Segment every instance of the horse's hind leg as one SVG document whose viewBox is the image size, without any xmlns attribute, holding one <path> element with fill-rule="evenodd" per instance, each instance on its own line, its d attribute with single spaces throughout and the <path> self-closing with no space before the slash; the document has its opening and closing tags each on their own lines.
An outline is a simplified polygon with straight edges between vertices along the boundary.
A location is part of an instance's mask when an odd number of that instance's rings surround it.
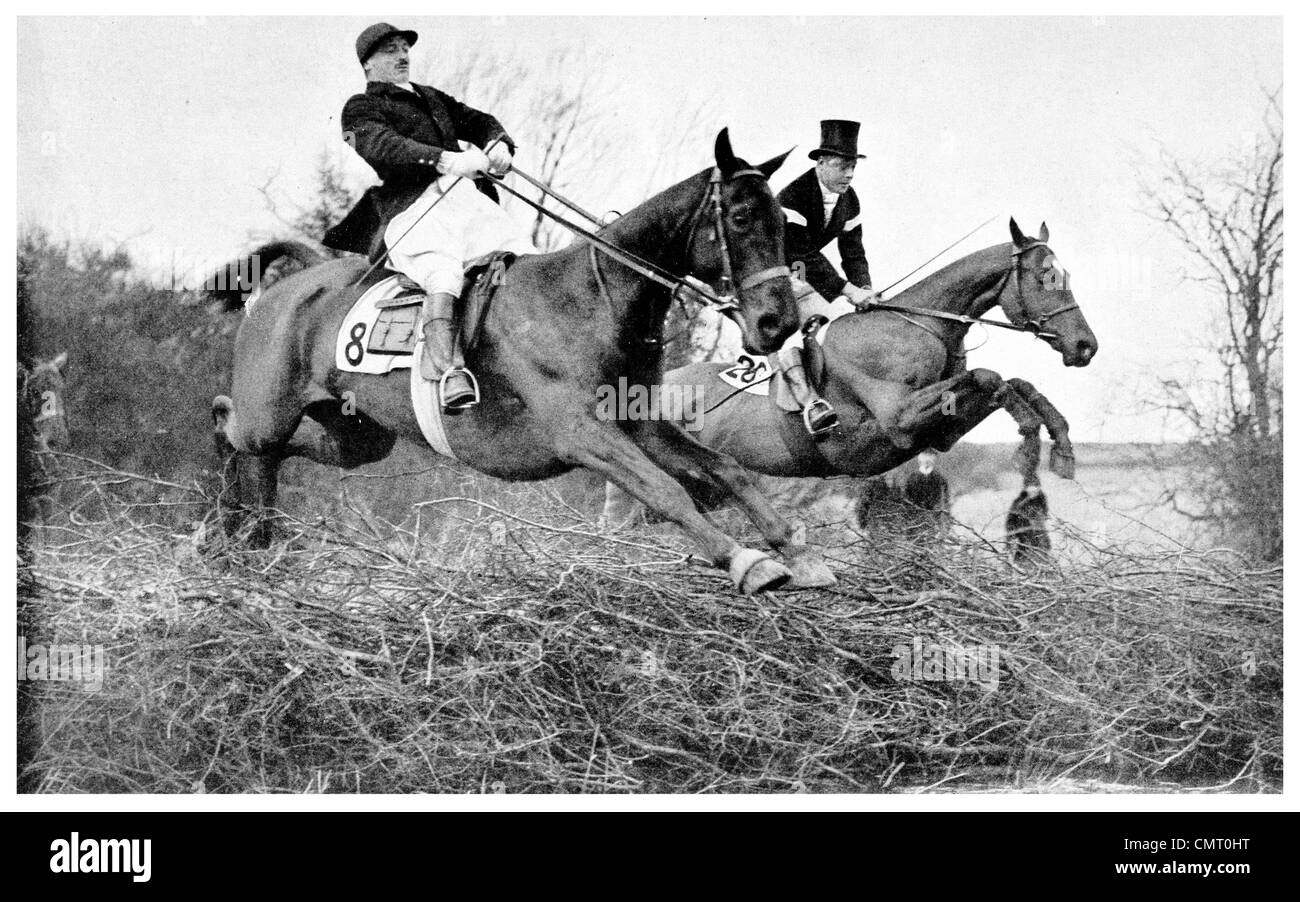
<svg viewBox="0 0 1300 902">
<path fill-rule="evenodd" d="M 212 403 L 213 432 L 212 436 L 218 464 L 217 472 L 220 483 L 218 491 L 218 502 L 224 531 L 230 536 L 236 534 L 246 519 L 247 513 L 239 504 L 239 455 L 229 437 L 228 431 L 233 421 L 233 403 L 229 397 L 223 395 L 215 397 Z"/>
<path fill-rule="evenodd" d="M 801 588 L 828 586 L 838 582 L 818 554 L 806 545 L 795 545 L 791 527 L 759 490 L 749 473 L 731 457 L 702 445 L 674 423 L 661 421 L 638 421 L 637 442 L 651 459 L 672 475 L 696 483 L 704 483 L 734 498 L 750 519 L 762 532 L 768 543 L 790 561 L 794 575 L 794 585 Z"/>
<path fill-rule="evenodd" d="M 1049 459 L 1049 469 L 1060 478 L 1073 479 L 1075 474 L 1075 458 L 1069 434 L 1069 424 L 1056 407 L 1030 383 L 1023 379 L 1013 377 L 1006 380 L 1008 386 L 1028 404 L 1040 417 L 1053 441 L 1053 445 Z"/>
<path fill-rule="evenodd" d="M 272 526 L 268 513 L 275 508 L 278 496 L 278 472 L 284 456 L 283 442 L 261 441 L 256 444 L 257 452 L 242 450 L 250 444 L 238 426 L 232 401 L 223 395 L 213 400 L 214 441 L 222 467 L 222 472 L 234 495 L 234 506 L 223 518 L 225 530 L 232 535 L 244 528 L 251 515 L 254 523 L 249 535 L 249 542 L 254 547 L 266 547 L 271 541 Z"/>
<path fill-rule="evenodd" d="M 778 588 L 791 578 L 790 571 L 759 550 L 745 548 L 713 525 L 698 510 L 684 488 L 651 461 L 633 441 L 613 425 L 585 419 L 564 423 L 555 432 L 554 448 L 564 459 L 595 471 L 624 489 L 648 507 L 679 526 L 700 543 L 711 562 L 728 570 L 735 586 L 748 594 Z"/>
</svg>

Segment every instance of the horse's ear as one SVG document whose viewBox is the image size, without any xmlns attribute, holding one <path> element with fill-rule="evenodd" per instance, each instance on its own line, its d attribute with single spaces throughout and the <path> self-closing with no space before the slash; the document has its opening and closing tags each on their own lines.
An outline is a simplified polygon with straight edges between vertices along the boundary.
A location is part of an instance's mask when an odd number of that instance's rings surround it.
<svg viewBox="0 0 1300 902">
<path fill-rule="evenodd" d="M 758 165 L 758 169 L 770 180 L 773 175 L 778 171 L 794 148 L 794 147 L 780 155 Z"/>
<path fill-rule="evenodd" d="M 1049 232 L 1045 222 L 1040 223 L 1039 240 L 1045 243 L 1049 241 Z"/>
<path fill-rule="evenodd" d="M 64 375 L 66 366 L 68 361 L 68 355 L 66 351 L 59 353 L 51 362 L 55 368 L 59 371 L 60 375 Z"/>
<path fill-rule="evenodd" d="M 1012 216 L 1009 225 L 1013 243 L 1018 247 L 1025 243 L 1025 237 L 1020 228 Z"/>
<path fill-rule="evenodd" d="M 724 127 L 718 134 L 715 144 L 715 161 L 723 176 L 727 177 L 738 169 L 738 163 L 731 146 L 728 129 Z"/>
</svg>

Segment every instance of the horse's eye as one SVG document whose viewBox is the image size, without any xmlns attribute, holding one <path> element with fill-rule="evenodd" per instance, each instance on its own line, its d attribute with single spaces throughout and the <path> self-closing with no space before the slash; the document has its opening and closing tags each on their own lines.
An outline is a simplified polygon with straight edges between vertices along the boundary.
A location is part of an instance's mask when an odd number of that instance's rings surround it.
<svg viewBox="0 0 1300 902">
<path fill-rule="evenodd" d="M 736 213 L 731 216 L 732 224 L 738 229 L 747 229 L 751 223 L 750 215 L 743 213 Z"/>
</svg>

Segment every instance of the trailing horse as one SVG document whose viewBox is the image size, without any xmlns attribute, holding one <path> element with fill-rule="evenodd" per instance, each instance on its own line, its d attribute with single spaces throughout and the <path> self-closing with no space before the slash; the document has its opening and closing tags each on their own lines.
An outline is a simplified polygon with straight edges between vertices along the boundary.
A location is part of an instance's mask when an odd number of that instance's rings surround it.
<svg viewBox="0 0 1300 902">
<path fill-rule="evenodd" d="M 63 351 L 51 360 L 38 362 L 30 366 L 20 361 L 18 365 L 17 408 L 17 430 L 19 441 L 18 478 L 20 538 L 26 528 L 20 524 L 48 519 L 53 502 L 51 495 L 54 485 L 50 452 L 66 449 L 71 443 L 65 404 L 67 353 Z"/>
<path fill-rule="evenodd" d="M 754 471 L 779 476 L 882 475 L 930 446 L 945 451 L 996 409 L 1005 409 L 1016 421 L 1023 439 L 1018 455 L 1023 473 L 1035 472 L 1040 458 L 1039 430 L 1045 426 L 1054 443 L 1049 468 L 1062 477 L 1073 478 L 1074 464 L 1066 419 L 1027 380 L 1003 378 L 989 369 L 966 370 L 963 340 L 973 320 L 999 305 L 1011 323 L 1046 340 L 1068 366 L 1087 366 L 1097 351 L 1097 341 L 1075 301 L 1067 277 L 1049 246 L 1045 223 L 1037 240 L 1026 237 L 1011 219 L 1012 242 L 983 249 L 953 263 L 899 294 L 883 308 L 847 314 L 829 323 L 822 343 L 821 392 L 840 414 L 840 428 L 817 440 L 807 434 L 797 416 L 778 407 L 770 396 L 736 390 L 718 377 L 730 364 L 698 362 L 666 373 L 665 384 L 688 386 L 699 400 L 694 426 L 698 440 Z M 630 517 L 626 496 L 609 486 L 603 520 L 613 525 Z M 694 497 L 707 507 L 719 500 L 706 484 L 687 484 Z"/>
<path fill-rule="evenodd" d="M 596 416 L 597 392 L 620 381 L 650 386 L 661 381 L 663 319 L 675 293 L 616 258 L 602 260 L 590 244 L 580 242 L 558 253 L 521 256 L 505 273 L 465 361 L 478 377 L 483 403 L 443 422 L 453 455 L 476 470 L 507 480 L 538 480 L 586 466 L 614 482 L 697 539 L 711 563 L 729 570 L 735 585 L 747 592 L 779 587 L 793 574 L 761 551 L 743 548 L 701 515 L 678 480 L 689 474 L 728 490 L 793 567 L 799 584 L 825 584 L 833 578 L 813 551 L 793 542 L 791 530 L 734 460 L 695 441 L 674 424 L 657 420 L 607 421 Z M 364 259 L 353 257 L 326 262 L 277 282 L 261 293 L 237 333 L 232 394 L 213 400 L 217 447 L 235 461 L 237 488 L 245 505 L 259 511 L 275 506 L 278 466 L 293 455 L 349 469 L 386 458 L 399 436 L 427 449 L 411 401 L 411 382 L 404 371 L 378 375 L 341 371 L 335 364 L 335 337 L 359 290 L 347 287 L 367 270 Z M 742 328 L 745 346 L 761 353 L 775 350 L 797 327 L 793 294 L 784 257 L 782 212 L 767 182 L 785 155 L 754 168 L 734 156 L 725 128 L 713 148 L 716 165 L 655 196 L 598 233 L 603 240 L 680 281 L 690 274 L 721 294 L 734 274 L 738 298 L 728 311 Z"/>
</svg>

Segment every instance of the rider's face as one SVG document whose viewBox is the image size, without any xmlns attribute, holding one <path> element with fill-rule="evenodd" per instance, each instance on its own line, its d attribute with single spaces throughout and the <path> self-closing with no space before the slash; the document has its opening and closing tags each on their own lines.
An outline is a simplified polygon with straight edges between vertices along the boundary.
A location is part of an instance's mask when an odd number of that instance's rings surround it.
<svg viewBox="0 0 1300 902">
<path fill-rule="evenodd" d="M 833 154 L 824 153 L 817 159 L 816 166 L 819 180 L 826 189 L 834 193 L 841 194 L 848 190 L 852 181 L 857 163 L 857 159 L 844 157 Z"/>
<path fill-rule="evenodd" d="M 410 81 L 409 58 L 410 46 L 404 37 L 394 37 L 387 40 L 372 53 L 365 64 L 365 71 L 369 82 L 403 83 Z"/>
</svg>

